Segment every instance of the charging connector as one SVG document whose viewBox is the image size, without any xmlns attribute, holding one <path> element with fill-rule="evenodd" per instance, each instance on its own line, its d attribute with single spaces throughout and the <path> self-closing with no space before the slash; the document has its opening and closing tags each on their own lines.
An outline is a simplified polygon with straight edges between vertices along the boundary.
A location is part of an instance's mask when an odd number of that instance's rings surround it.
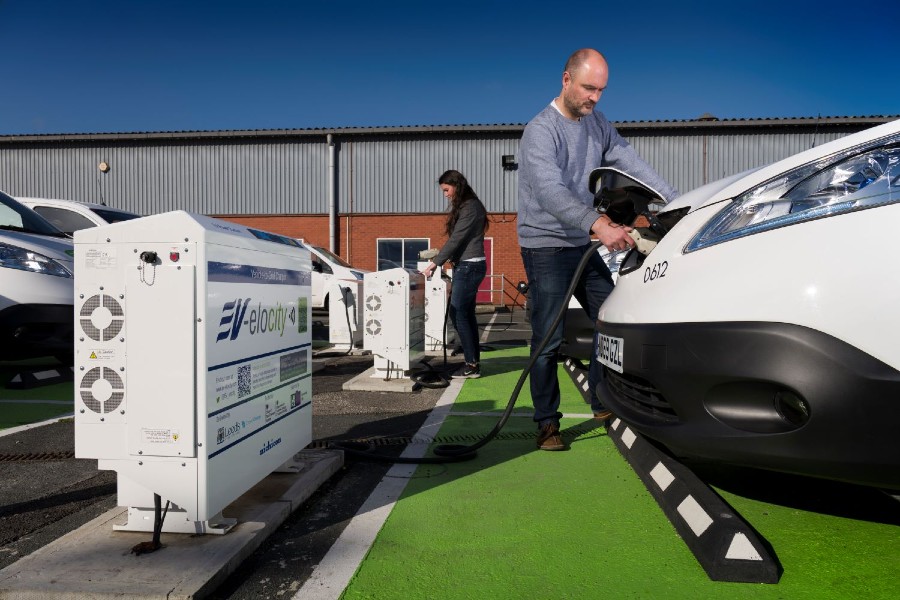
<svg viewBox="0 0 900 600">
<path fill-rule="evenodd" d="M 633 229 L 627 233 L 634 240 L 637 251 L 646 256 L 654 249 L 657 244 L 657 242 L 641 235 L 641 234 L 637 229 Z"/>
</svg>

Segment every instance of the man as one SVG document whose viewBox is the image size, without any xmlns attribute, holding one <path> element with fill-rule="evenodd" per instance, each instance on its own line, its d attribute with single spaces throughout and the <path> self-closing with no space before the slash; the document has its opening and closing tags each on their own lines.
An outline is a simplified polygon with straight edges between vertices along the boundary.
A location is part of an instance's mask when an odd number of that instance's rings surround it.
<svg viewBox="0 0 900 600">
<path fill-rule="evenodd" d="M 604 57 L 594 49 L 581 49 L 570 56 L 563 71 L 561 94 L 526 125 L 520 145 L 517 233 L 528 281 L 532 332 L 531 350 L 534 354 L 561 307 L 578 265 L 594 236 L 612 251 L 624 249 L 634 244 L 628 233 L 632 228 L 617 225 L 595 211 L 588 181 L 590 172 L 599 166 L 612 166 L 648 184 L 662 194 L 668 202 L 679 193 L 661 178 L 618 133 L 595 107 L 608 82 L 608 66 Z M 544 450 L 561 450 L 565 448 L 559 429 L 560 390 L 557 375 L 557 357 L 563 330 L 562 321 L 553 332 L 549 342 L 537 358 L 530 372 L 530 387 L 538 428 L 537 447 Z M 598 253 L 594 252 L 575 289 L 575 295 L 593 322 L 601 305 L 614 287 L 611 274 Z M 593 394 L 600 377 L 600 364 L 592 358 L 589 373 L 592 407 L 595 418 L 606 421 L 611 415 Z"/>
</svg>

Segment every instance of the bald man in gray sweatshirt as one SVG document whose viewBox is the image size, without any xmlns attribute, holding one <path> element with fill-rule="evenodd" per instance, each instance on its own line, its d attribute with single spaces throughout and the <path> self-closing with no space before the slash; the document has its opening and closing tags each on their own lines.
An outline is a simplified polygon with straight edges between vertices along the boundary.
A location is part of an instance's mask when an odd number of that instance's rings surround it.
<svg viewBox="0 0 900 600">
<path fill-rule="evenodd" d="M 608 82 L 608 64 L 597 50 L 583 49 L 573 53 L 565 65 L 561 94 L 529 122 L 524 131 L 519 150 L 518 211 L 517 228 L 519 244 L 528 280 L 532 330 L 531 347 L 532 354 L 546 335 L 563 302 L 580 260 L 590 245 L 592 236 L 600 240 L 610 251 L 621 250 L 633 245 L 629 227 L 617 225 L 595 211 L 588 180 L 591 170 L 601 166 L 614 167 L 649 185 L 664 196 L 667 202 L 678 196 L 678 192 L 644 161 L 595 107 Z M 564 450 L 565 445 L 559 433 L 560 396 L 556 362 L 563 329 L 562 321 L 530 371 L 530 387 L 538 428 L 537 447 L 544 450 Z M 593 323 L 601 305 L 613 288 L 612 275 L 596 251 L 576 285 L 575 295 Z M 591 404 L 595 418 L 606 421 L 611 413 L 599 403 L 594 391 L 601 375 L 599 363 L 592 357 L 589 373 Z"/>
</svg>

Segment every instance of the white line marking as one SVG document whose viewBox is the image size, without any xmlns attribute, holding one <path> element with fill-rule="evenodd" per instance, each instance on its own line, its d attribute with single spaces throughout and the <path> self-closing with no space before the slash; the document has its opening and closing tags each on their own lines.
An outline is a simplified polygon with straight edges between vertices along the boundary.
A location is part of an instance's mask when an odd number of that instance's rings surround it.
<svg viewBox="0 0 900 600">
<path fill-rule="evenodd" d="M 621 421 L 619 418 L 615 418 L 612 423 L 612 426 L 613 430 L 618 430 L 618 429 L 620 425 Z"/>
<path fill-rule="evenodd" d="M 483 343 L 487 342 L 490 331 L 499 313 L 499 312 L 495 310 L 489 322 L 484 329 L 484 330 L 480 339 L 480 342 Z"/>
<path fill-rule="evenodd" d="M 64 415 L 40 422 L 31 424 L 28 424 L 13 428 L 0 430 L 0 437 L 9 435 L 34 428 L 55 423 L 61 420 L 74 417 L 74 413 L 72 414 Z"/>
<path fill-rule="evenodd" d="M 0 400 L 0 404 L 39 404 L 62 405 L 72 405 L 74 400 L 50 400 L 28 399 L 4 399 Z"/>
<path fill-rule="evenodd" d="M 341 596 L 369 550 L 416 468 L 416 465 L 394 464 L 376 487 L 315 569 L 309 578 L 293 597 L 294 600 L 336 600 Z M 456 379 L 451 382 L 414 437 L 435 437 L 463 385 L 463 379 Z M 428 444 L 409 444 L 401 456 L 419 458 L 427 452 Z"/>
<path fill-rule="evenodd" d="M 675 478 L 662 462 L 660 462 L 649 472 L 654 481 L 655 481 L 662 491 L 665 491 Z"/>
<path fill-rule="evenodd" d="M 678 513 L 682 516 L 693 532 L 698 538 L 704 533 L 713 522 L 712 518 L 707 514 L 699 504 L 692 496 L 688 495 L 677 508 Z"/>
<path fill-rule="evenodd" d="M 579 374 L 576 380 L 579 384 L 580 383 L 585 380 L 585 377 L 583 373 L 581 374 Z"/>
</svg>

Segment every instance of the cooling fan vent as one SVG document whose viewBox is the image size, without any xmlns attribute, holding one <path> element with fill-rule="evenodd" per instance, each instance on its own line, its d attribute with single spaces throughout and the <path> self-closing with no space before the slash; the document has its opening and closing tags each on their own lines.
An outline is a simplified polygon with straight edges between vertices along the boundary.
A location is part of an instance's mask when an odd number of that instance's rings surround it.
<svg viewBox="0 0 900 600">
<path fill-rule="evenodd" d="M 381 322 L 376 319 L 371 319 L 366 322 L 366 332 L 370 335 L 374 336 L 380 334 L 382 329 Z"/>
<path fill-rule="evenodd" d="M 366 298 L 365 307 L 370 311 L 378 311 L 382 305 L 381 297 L 375 294 L 371 294 Z"/>
<path fill-rule="evenodd" d="M 111 340 L 120 333 L 124 324 L 124 312 L 120 303 L 111 296 L 104 294 L 98 294 L 87 299 L 80 310 L 79 321 L 83 331 L 91 340 L 103 342 Z"/>
<path fill-rule="evenodd" d="M 119 407 L 124 397 L 125 390 L 122 378 L 110 367 L 95 367 L 86 372 L 79 385 L 80 396 L 86 408 L 96 413 L 103 414 L 110 413 Z"/>
</svg>

